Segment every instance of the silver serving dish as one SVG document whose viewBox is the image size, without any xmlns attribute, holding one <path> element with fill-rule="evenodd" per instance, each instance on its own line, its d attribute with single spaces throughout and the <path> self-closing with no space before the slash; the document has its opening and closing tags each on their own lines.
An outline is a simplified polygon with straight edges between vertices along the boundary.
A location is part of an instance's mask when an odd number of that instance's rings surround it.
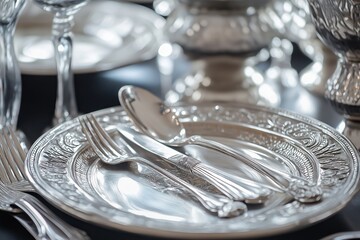
<svg viewBox="0 0 360 240">
<path fill-rule="evenodd" d="M 109 166 L 102 163 L 89 146 L 76 119 L 62 124 L 46 133 L 36 141 L 30 150 L 26 160 L 26 169 L 29 179 L 40 194 L 57 207 L 72 215 L 89 222 L 121 230 L 154 236 L 184 238 L 211 238 L 256 237 L 273 235 L 304 227 L 326 218 L 343 208 L 351 199 L 359 188 L 359 156 L 354 146 L 343 136 L 327 125 L 315 120 L 285 111 L 252 106 L 224 104 L 220 105 L 205 103 L 201 105 L 186 105 L 174 107 L 189 133 L 206 135 L 233 147 L 241 147 L 257 160 L 287 172 L 318 181 L 324 193 L 322 202 L 314 204 L 302 204 L 295 201 L 289 202 L 283 193 L 273 193 L 266 204 L 255 207 L 249 206 L 249 211 L 244 215 L 234 218 L 222 219 L 210 214 L 184 193 L 183 189 L 145 166 L 136 164 Z M 214 166 L 239 175 L 262 179 L 261 177 L 246 169 L 240 162 L 204 148 L 192 146 L 186 146 L 184 151 Z M 132 125 L 122 108 L 109 108 L 94 113 L 103 126 L 112 128 L 119 124 Z M 196 178 L 164 164 L 163 166 L 194 184 L 212 191 L 210 186 Z M 136 151 L 141 156 L 154 158 L 140 151 Z M 113 137 L 117 141 L 123 141 L 116 133 Z"/>
</svg>

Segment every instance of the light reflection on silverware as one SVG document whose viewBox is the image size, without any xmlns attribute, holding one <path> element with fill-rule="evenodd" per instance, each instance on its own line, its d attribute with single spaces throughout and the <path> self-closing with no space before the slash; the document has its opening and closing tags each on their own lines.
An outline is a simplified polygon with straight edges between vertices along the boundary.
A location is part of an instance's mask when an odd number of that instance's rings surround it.
<svg viewBox="0 0 360 240">
<path fill-rule="evenodd" d="M 144 158 L 132 155 L 130 146 L 124 145 L 120 145 L 114 142 L 108 134 L 100 125 L 97 121 L 94 116 L 90 115 L 79 118 L 82 129 L 90 144 L 101 160 L 108 164 L 119 164 L 127 162 L 135 162 L 149 166 L 161 174 L 169 178 L 186 189 L 190 193 L 208 210 L 216 214 L 220 217 L 233 217 L 243 213 L 248 209 L 245 204 L 241 202 L 235 202 L 221 195 L 206 192 L 190 184 L 158 166 L 154 163 Z"/>
<path fill-rule="evenodd" d="M 290 195 L 298 201 L 306 203 L 320 201 L 322 193 L 318 183 L 314 183 L 302 177 L 298 177 L 275 169 L 270 166 L 266 166 L 260 163 L 255 161 L 240 149 L 234 149 L 215 141 L 210 140 L 198 135 L 186 136 L 186 130 L 175 113 L 158 98 L 150 92 L 143 89 L 132 86 L 123 86 L 119 92 L 119 100 L 132 121 L 143 133 L 164 144 L 175 147 L 179 147 L 191 144 L 197 145 L 216 150 L 224 154 L 235 158 L 254 170 L 262 174 L 280 190 Z M 239 181 L 233 176 L 193 159 L 188 161 L 184 161 L 184 167 L 193 172 L 209 179 L 207 175 L 214 176 L 214 179 L 210 178 L 222 189 L 224 194 L 234 198 L 240 192 L 242 191 L 233 186 L 232 189 L 223 182 L 216 180 L 217 176 L 227 179 L 229 184 Z M 240 182 L 234 186 L 241 186 Z"/>
</svg>

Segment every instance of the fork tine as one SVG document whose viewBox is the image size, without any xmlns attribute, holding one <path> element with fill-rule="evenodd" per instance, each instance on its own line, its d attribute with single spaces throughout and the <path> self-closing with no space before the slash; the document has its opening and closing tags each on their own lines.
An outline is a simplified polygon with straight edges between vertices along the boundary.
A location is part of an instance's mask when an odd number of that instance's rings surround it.
<svg viewBox="0 0 360 240">
<path fill-rule="evenodd" d="M 3 184 L 8 184 L 12 182 L 12 181 L 10 178 L 11 175 L 12 177 L 12 172 L 9 173 L 8 171 L 11 170 L 7 167 L 5 166 L 9 165 L 7 163 L 6 157 L 5 157 L 3 148 L 4 146 L 2 143 L 2 137 L 0 137 L 0 146 L 1 144 L 0 151 L 0 180 L 5 183 Z"/>
<path fill-rule="evenodd" d="M 101 148 L 113 157 L 118 157 L 120 153 L 119 152 L 116 148 L 112 139 L 111 138 L 100 125 L 96 119 L 91 113 L 89 118 L 87 115 L 87 122 L 95 136 L 96 136 L 99 142 Z M 91 117 L 92 115 L 92 119 Z"/>
<path fill-rule="evenodd" d="M 92 114 L 89 114 L 89 115 L 88 119 L 92 127 L 99 137 L 104 146 L 105 147 L 117 155 L 122 155 L 124 154 L 122 149 L 116 144 L 110 136 L 104 129 Z"/>
<path fill-rule="evenodd" d="M 16 166 L 16 164 L 9 146 L 7 133 L 6 133 L 4 128 L 2 129 L 1 130 L 1 135 L 0 140 L 2 153 L 1 160 L 4 163 L 2 164 L 5 169 L 4 173 L 6 173 L 7 174 L 7 178 L 12 182 L 17 181 L 17 180 L 22 178 L 19 170 Z"/>
<path fill-rule="evenodd" d="M 18 179 L 21 180 L 25 178 L 25 176 L 24 161 L 26 157 L 25 151 L 23 149 L 16 135 L 13 130 L 9 127 L 5 128 L 9 134 L 5 134 L 5 140 L 7 141 L 8 145 L 7 145 L 9 148 L 12 154 L 13 159 L 15 160 L 14 163 L 12 170 L 19 173 L 20 174 L 22 179 Z"/>
<path fill-rule="evenodd" d="M 90 142 L 90 144 L 94 150 L 99 156 L 101 158 L 107 158 L 109 157 L 109 153 L 107 152 L 105 148 L 103 148 L 99 138 L 93 130 L 86 116 L 79 118 L 79 121 L 82 128 L 82 130 L 86 136 L 88 141 Z"/>
<path fill-rule="evenodd" d="M 8 131 L 10 134 L 12 138 L 17 150 L 20 155 L 21 159 L 25 160 L 26 156 L 26 152 L 25 151 L 22 147 L 20 142 L 15 133 L 13 129 L 9 127 L 8 130 Z"/>
<path fill-rule="evenodd" d="M 90 144 L 96 153 L 100 156 L 104 156 L 103 150 L 99 148 L 97 143 L 94 141 L 98 141 L 97 140 L 93 135 L 86 122 L 85 116 L 79 118 L 79 122 L 81 126 L 82 131 L 85 135 L 87 139 L 90 143 Z"/>
</svg>

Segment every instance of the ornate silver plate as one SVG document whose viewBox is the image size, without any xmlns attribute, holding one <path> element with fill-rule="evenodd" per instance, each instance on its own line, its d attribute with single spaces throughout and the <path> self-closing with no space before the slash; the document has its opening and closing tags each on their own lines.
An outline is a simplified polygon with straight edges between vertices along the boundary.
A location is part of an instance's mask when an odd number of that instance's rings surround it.
<svg viewBox="0 0 360 240">
<path fill-rule="evenodd" d="M 87 5 L 76 14 L 74 18 L 75 23 L 73 31 L 74 35 L 73 71 L 76 73 L 92 73 L 107 70 L 126 65 L 151 59 L 156 56 L 159 47 L 162 41 L 162 28 L 166 21 L 150 9 L 137 4 L 113 1 L 90 1 Z M 20 15 L 14 39 L 15 50 L 22 73 L 34 75 L 56 75 L 56 67 L 52 42 L 51 41 L 51 27 L 53 14 L 46 12 L 38 7 L 34 2 L 28 1 L 27 5 L 22 14 Z"/>
<path fill-rule="evenodd" d="M 328 217 L 343 208 L 359 188 L 359 157 L 355 148 L 347 139 L 330 127 L 318 121 L 285 111 L 265 108 L 226 104 L 222 105 L 206 104 L 193 106 L 187 105 L 174 107 L 189 132 L 204 135 L 235 147 L 241 147 L 257 160 L 276 167 L 280 170 L 290 172 L 319 182 L 324 193 L 323 200 L 315 204 L 301 204 L 295 201 L 287 201 L 285 194 L 275 192 L 265 204 L 257 206 L 249 206 L 249 212 L 236 218 L 222 219 L 208 213 L 195 201 L 190 198 L 183 189 L 145 166 L 136 164 L 109 166 L 102 164 L 90 147 L 81 131 L 77 119 L 63 124 L 47 132 L 34 143 L 26 159 L 26 170 L 30 180 L 40 194 L 57 207 L 83 220 L 117 229 L 155 236 L 185 238 L 204 238 L 257 237 L 277 234 L 303 227 Z M 182 150 L 210 164 L 236 174 L 253 177 L 257 174 L 251 173 L 237 161 L 210 150 L 193 146 L 188 146 Z M 132 125 L 122 108 L 111 108 L 95 112 L 102 125 L 108 128 L 113 128 L 120 124 Z M 164 165 L 170 170 L 195 184 L 211 190 L 208 185 L 191 176 L 186 175 L 175 168 Z M 138 155 L 150 158 L 154 157 L 137 150 Z M 121 137 L 114 132 L 113 136 L 116 141 L 122 141 Z"/>
</svg>

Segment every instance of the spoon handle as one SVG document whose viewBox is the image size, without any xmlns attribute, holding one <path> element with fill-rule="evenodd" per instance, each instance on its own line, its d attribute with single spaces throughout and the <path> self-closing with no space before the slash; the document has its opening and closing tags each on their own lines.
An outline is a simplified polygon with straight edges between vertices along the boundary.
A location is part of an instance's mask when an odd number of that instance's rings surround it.
<svg viewBox="0 0 360 240">
<path fill-rule="evenodd" d="M 268 167 L 256 161 L 251 160 L 248 156 L 228 146 L 212 140 L 206 139 L 200 136 L 193 136 L 189 138 L 188 143 L 205 147 L 215 150 L 239 160 L 259 173 L 265 176 L 269 180 L 277 186 L 284 192 L 290 195 L 295 199 L 301 202 L 306 203 L 320 201 L 322 193 L 321 189 L 318 185 L 298 176 L 292 176 L 286 173 Z M 238 182 L 236 176 L 227 173 L 209 166 L 203 163 L 201 163 L 194 166 L 192 170 L 195 173 L 202 175 L 209 176 L 206 178 L 213 178 L 226 179 L 234 183 Z"/>
</svg>

